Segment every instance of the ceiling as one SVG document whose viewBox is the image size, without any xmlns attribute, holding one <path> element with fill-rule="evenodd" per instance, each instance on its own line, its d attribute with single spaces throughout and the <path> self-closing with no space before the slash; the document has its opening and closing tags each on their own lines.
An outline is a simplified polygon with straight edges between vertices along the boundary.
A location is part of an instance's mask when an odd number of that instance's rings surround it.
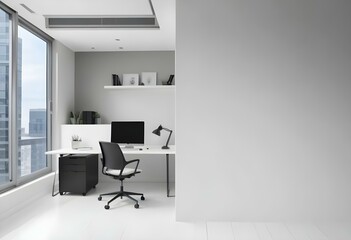
<svg viewBox="0 0 351 240">
<path fill-rule="evenodd" d="M 113 16 L 138 15 L 153 15 L 152 10 L 150 7 L 149 0 L 1 0 L 6 4 L 18 12 L 19 15 L 62 43 L 75 52 L 90 51 L 164 51 L 175 50 L 175 0 L 151 0 L 160 29 L 118 29 L 114 28 L 98 29 L 79 29 L 75 28 L 69 29 L 49 29 L 45 27 L 45 16 L 50 15 L 77 15 L 102 16 L 106 15 Z M 31 13 L 20 4 L 24 4 L 35 13 Z"/>
</svg>

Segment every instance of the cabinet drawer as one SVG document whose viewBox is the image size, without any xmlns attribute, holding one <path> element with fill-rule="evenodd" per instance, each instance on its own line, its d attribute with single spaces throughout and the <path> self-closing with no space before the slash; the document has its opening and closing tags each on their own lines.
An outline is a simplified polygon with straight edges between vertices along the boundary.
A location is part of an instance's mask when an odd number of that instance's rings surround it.
<svg viewBox="0 0 351 240">
<path fill-rule="evenodd" d="M 62 192 L 70 192 L 81 193 L 85 193 L 87 192 L 86 187 L 86 176 L 84 172 L 64 172 L 59 174 L 59 191 Z"/>
<path fill-rule="evenodd" d="M 86 171 L 86 165 L 74 164 L 62 164 L 64 165 L 60 165 L 60 171 L 67 171 L 78 172 L 82 172 Z"/>
<path fill-rule="evenodd" d="M 65 165 L 73 165 L 71 164 L 78 165 L 85 165 L 86 161 L 86 157 L 82 156 L 75 155 L 77 156 L 68 156 L 60 157 L 60 158 L 59 162 L 60 166 Z"/>
</svg>

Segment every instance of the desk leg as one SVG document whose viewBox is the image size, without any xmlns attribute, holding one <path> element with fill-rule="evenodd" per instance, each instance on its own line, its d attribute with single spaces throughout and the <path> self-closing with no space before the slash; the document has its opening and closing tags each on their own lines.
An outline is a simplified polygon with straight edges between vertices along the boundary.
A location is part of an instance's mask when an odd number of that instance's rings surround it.
<svg viewBox="0 0 351 240">
<path fill-rule="evenodd" d="M 55 182 L 56 178 L 57 168 L 54 175 L 54 177 L 52 189 L 52 197 L 53 197 L 59 194 L 59 191 L 55 193 L 54 192 Z M 64 154 L 60 154 L 60 157 L 64 156 L 62 155 Z"/>
<path fill-rule="evenodd" d="M 174 196 L 170 196 L 169 192 L 170 194 L 169 179 L 169 154 L 166 154 L 166 164 L 167 180 L 167 197 L 176 197 L 173 195 Z"/>
<path fill-rule="evenodd" d="M 166 166 L 167 170 L 166 168 L 167 176 L 167 197 L 169 197 L 169 190 L 170 192 L 169 187 L 169 154 L 166 154 Z"/>
<path fill-rule="evenodd" d="M 55 171 L 53 183 L 52 190 L 52 197 L 56 196 L 59 192 L 54 193 L 55 182 L 56 178 L 56 172 L 58 171 Z"/>
</svg>

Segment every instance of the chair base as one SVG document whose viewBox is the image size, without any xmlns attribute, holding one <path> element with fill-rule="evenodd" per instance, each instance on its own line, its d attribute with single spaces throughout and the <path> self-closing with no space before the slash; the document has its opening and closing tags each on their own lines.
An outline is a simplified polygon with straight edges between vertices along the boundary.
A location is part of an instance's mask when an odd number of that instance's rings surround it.
<svg viewBox="0 0 351 240">
<path fill-rule="evenodd" d="M 105 209 L 110 209 L 109 204 L 115 200 L 120 197 L 121 199 L 124 197 L 126 197 L 134 201 L 135 203 L 134 207 L 136 208 L 140 208 L 139 207 L 138 201 L 134 198 L 130 196 L 136 195 L 141 196 L 141 200 L 145 200 L 144 195 L 145 194 L 140 193 L 124 191 L 123 189 L 123 185 L 122 184 L 120 191 L 108 193 L 100 194 L 98 198 L 99 202 L 100 201 L 102 200 L 102 196 L 113 195 L 115 195 L 112 199 L 108 201 L 109 202 L 105 205 Z"/>
</svg>

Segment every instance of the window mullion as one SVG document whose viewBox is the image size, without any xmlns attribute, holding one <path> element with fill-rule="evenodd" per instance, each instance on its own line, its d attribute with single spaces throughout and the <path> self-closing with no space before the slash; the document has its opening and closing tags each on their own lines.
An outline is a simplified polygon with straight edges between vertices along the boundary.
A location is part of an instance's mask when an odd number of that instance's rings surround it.
<svg viewBox="0 0 351 240">
<path fill-rule="evenodd" d="M 16 114 L 17 100 L 17 80 L 18 50 L 18 15 L 16 12 L 12 14 L 12 36 L 11 47 L 12 51 L 11 56 L 11 82 L 9 88 L 10 107 L 9 108 L 9 128 L 10 134 L 9 139 L 9 143 L 11 171 L 11 177 L 12 181 L 16 186 L 18 183 L 18 170 L 17 172 L 18 167 L 17 160 L 18 158 L 16 149 L 18 136 L 17 129 L 17 124 L 18 126 Z"/>
</svg>

